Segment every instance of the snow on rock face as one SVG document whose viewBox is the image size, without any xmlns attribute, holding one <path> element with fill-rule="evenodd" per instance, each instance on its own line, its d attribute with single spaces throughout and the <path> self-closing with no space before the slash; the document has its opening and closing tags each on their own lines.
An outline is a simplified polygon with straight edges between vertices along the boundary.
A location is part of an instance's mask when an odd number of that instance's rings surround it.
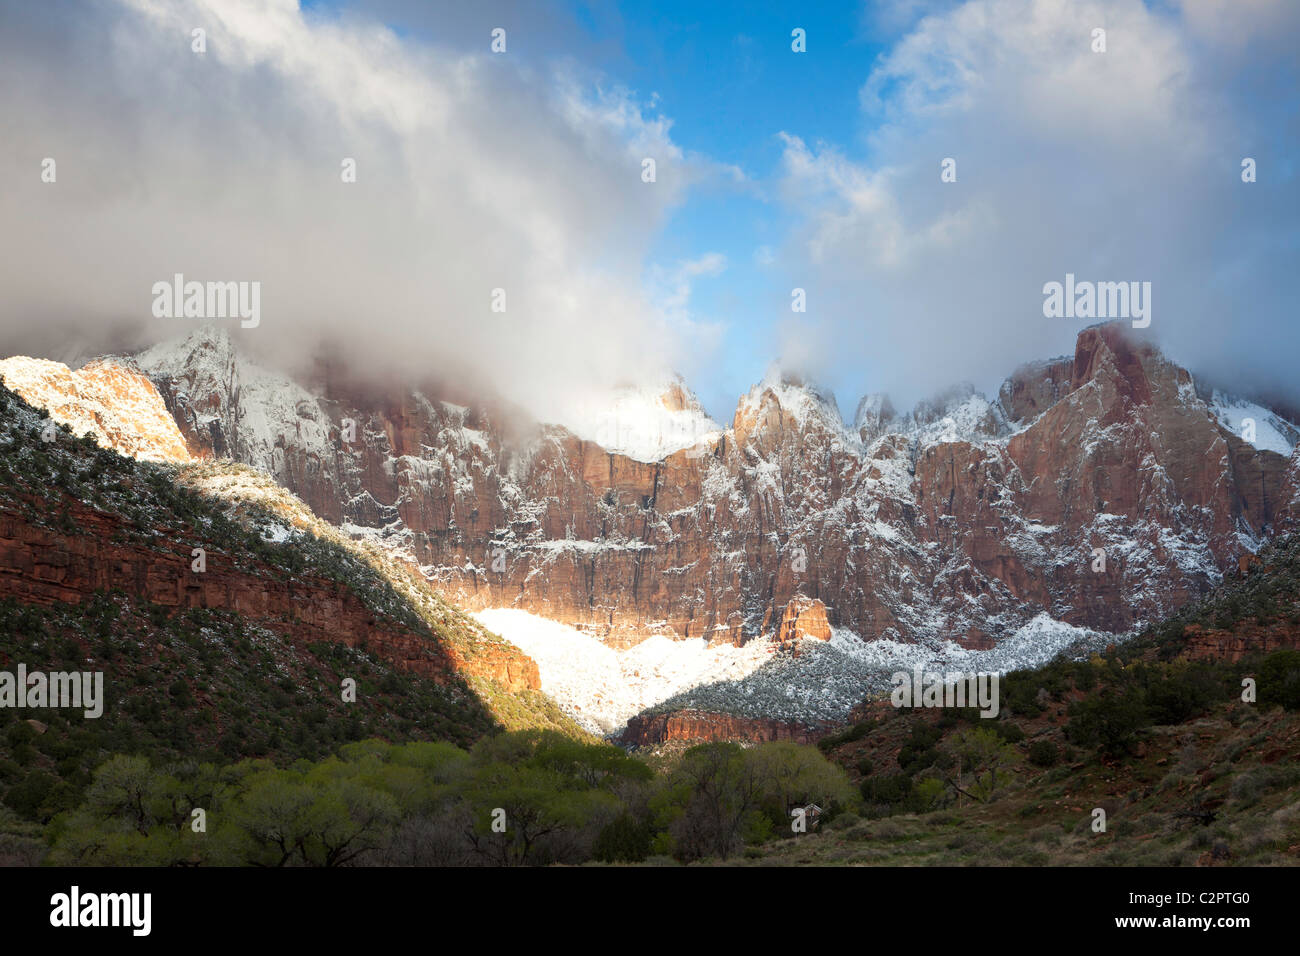
<svg viewBox="0 0 1300 956">
<path fill-rule="evenodd" d="M 919 403 L 917 407 L 899 427 L 901 433 L 915 440 L 922 448 L 938 443 L 959 441 L 976 442 L 999 438 L 1009 433 L 1009 427 L 1005 413 L 1000 405 L 990 402 L 970 385 L 963 385 L 944 393 L 929 401 Z"/>
<path fill-rule="evenodd" d="M 153 380 L 163 395 L 191 447 L 210 447 L 214 457 L 237 457 L 231 441 L 234 432 L 238 389 L 237 358 L 227 332 L 204 325 L 186 337 L 157 345 L 134 356 L 138 367 Z"/>
<path fill-rule="evenodd" d="M 798 654 L 780 653 L 762 667 L 737 679 L 727 678 L 677 694 L 658 705 L 657 710 L 697 710 L 803 723 L 841 721 L 868 695 L 888 692 L 893 674 L 919 667 L 925 672 L 997 673 L 1037 666 L 1063 652 L 1080 655 L 1100 650 L 1117 639 L 1114 635 L 1066 624 L 1042 612 L 990 650 L 972 650 L 941 638 L 914 644 L 884 639 L 867 642 L 848 629 L 834 628 L 830 641 L 802 640 Z"/>
<path fill-rule="evenodd" d="M 1267 523 L 1281 469 L 1228 447 L 1184 371 L 1104 326 L 1082 332 L 1075 359 L 1034 366 L 1003 391 L 1017 410 L 1013 435 L 1003 408 L 962 385 L 904 415 L 885 414 L 885 402 L 864 402 L 853 431 L 845 427 L 832 397 L 793 377 L 770 374 L 738 403 L 733 426 L 692 454 L 668 454 L 662 431 L 642 428 L 637 457 L 612 452 L 550 425 L 512 447 L 480 412 L 410 393 L 355 409 L 258 371 L 233 355 L 224 332 L 197 332 L 186 346 L 150 350 L 141 361 L 164 376 L 187 436 L 229 446 L 227 453 L 262 467 L 309 502 L 317 513 L 410 557 L 454 600 L 474 609 L 506 605 L 542 612 L 622 643 L 662 626 L 684 638 L 725 630 L 736 643 L 771 634 L 789 600 L 801 592 L 824 599 L 829 623 L 871 638 L 917 639 L 941 633 L 972 647 L 997 642 L 1042 611 L 1075 624 L 1123 631 L 1206 588 Z M 716 427 L 677 381 L 662 388 L 626 390 L 622 405 L 632 422 L 692 421 L 697 432 Z M 358 421 L 356 442 L 344 444 L 335 437 L 341 415 Z M 1091 552 L 1100 546 L 1111 556 L 1111 572 L 1090 573 Z M 885 428 L 868 442 L 860 430 L 869 417 Z"/>
<path fill-rule="evenodd" d="M 521 610 L 500 608 L 481 611 L 471 616 L 515 645 L 537 662 L 543 689 L 576 721 L 590 731 L 602 735 L 618 732 L 632 716 L 675 694 L 709 681 L 741 679 L 771 659 L 773 648 L 770 642 L 752 642 L 742 647 L 706 644 L 704 640 L 675 641 L 661 635 L 652 636 L 628 649 L 616 650 L 573 628 Z"/>
<path fill-rule="evenodd" d="M 1280 496 L 1282 503 L 1279 515 L 1279 526 L 1291 530 L 1300 529 L 1300 445 L 1298 445 L 1288 462 Z"/>
<path fill-rule="evenodd" d="M 283 481 L 287 464 L 285 457 L 286 439 L 315 459 L 330 455 L 328 418 L 316 398 L 288 377 L 264 369 L 236 353 L 226 330 L 204 325 L 184 338 L 150 348 L 136 356 L 137 365 L 170 393 L 176 415 L 193 435 L 192 442 L 211 443 L 216 456 L 236 458 Z"/>
<path fill-rule="evenodd" d="M 1300 442 L 1300 429 L 1263 406 L 1227 394 L 1216 389 L 1207 403 L 1212 414 L 1224 427 L 1239 437 L 1251 442 L 1255 447 L 1289 457 Z M 1255 431 L 1253 441 L 1247 434 L 1247 420 L 1254 423 Z"/>
<path fill-rule="evenodd" d="M 887 432 L 895 422 L 897 415 L 888 397 L 880 393 L 872 393 L 864 396 L 859 402 L 854 419 L 854 429 L 864 443 L 869 443 Z"/>
<path fill-rule="evenodd" d="M 739 402 L 733 421 L 733 428 L 740 443 L 742 433 L 752 432 L 758 428 L 780 428 L 800 432 L 815 429 L 843 435 L 846 431 L 834 396 L 815 385 L 774 368 L 769 370 L 763 381 L 753 387 Z"/>
<path fill-rule="evenodd" d="M 55 421 L 67 425 L 77 436 L 92 432 L 100 445 L 111 448 L 124 455 L 151 461 L 188 461 L 191 457 L 178 427 L 152 383 L 126 360 L 102 359 L 91 362 L 75 371 L 58 362 L 19 356 L 0 361 L 0 377 L 6 385 L 34 406 L 46 408 Z"/>
<path fill-rule="evenodd" d="M 1009 420 L 1027 425 L 1067 394 L 1071 388 L 1073 372 L 1073 356 L 1063 356 L 1052 359 L 1030 362 L 1018 367 L 999 389 L 998 402 Z"/>
<path fill-rule="evenodd" d="M 280 435 L 293 435 L 296 446 L 309 457 L 318 461 L 331 456 L 329 415 L 320 407 L 317 398 L 290 380 L 251 363 L 240 361 L 237 365 L 240 386 L 236 436 L 242 447 L 238 458 L 279 478 L 284 475 L 287 464 Z"/>
<path fill-rule="evenodd" d="M 935 444 L 958 441 L 977 442 L 1005 437 L 1011 430 L 1007 415 L 1000 402 L 990 402 L 967 383 L 947 390 L 917 404 L 913 411 L 905 415 L 898 415 L 886 395 L 868 394 L 860 400 L 855 416 L 854 429 L 865 444 L 885 434 L 902 435 L 921 449 Z"/>
<path fill-rule="evenodd" d="M 581 439 L 594 442 L 606 450 L 640 462 L 650 463 L 659 461 L 678 451 L 709 443 L 721 435 L 722 428 L 708 416 L 696 398 L 677 377 L 663 383 L 645 386 L 629 386 L 619 389 L 606 399 L 591 402 L 586 412 L 563 424 Z"/>
</svg>

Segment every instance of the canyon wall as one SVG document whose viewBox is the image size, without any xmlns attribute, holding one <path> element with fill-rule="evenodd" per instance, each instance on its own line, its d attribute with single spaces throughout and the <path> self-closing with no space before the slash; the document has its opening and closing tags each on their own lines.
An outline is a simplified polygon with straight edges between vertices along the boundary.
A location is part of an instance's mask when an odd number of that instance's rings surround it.
<svg viewBox="0 0 1300 956">
<path fill-rule="evenodd" d="M 1074 356 L 1024 367 L 1008 380 L 995 404 L 960 389 L 901 418 L 883 401 L 864 401 L 852 426 L 814 386 L 791 380 L 766 380 L 741 399 L 730 426 L 699 444 L 646 461 L 610 452 L 561 428 L 511 420 L 501 410 L 439 402 L 414 389 L 359 396 L 356 390 L 307 387 L 251 369 L 221 333 L 199 332 L 182 344 L 140 355 L 194 455 L 229 455 L 266 470 L 326 519 L 409 555 L 450 601 L 467 608 L 518 607 L 580 627 L 612 643 L 629 643 L 653 632 L 736 642 L 776 631 L 789 601 L 799 595 L 824 602 L 829 626 L 848 628 L 867 639 L 943 634 L 968 647 L 985 648 L 1041 611 L 1068 623 L 1117 632 L 1156 618 L 1204 591 L 1256 540 L 1287 515 L 1294 477 L 1286 456 L 1244 442 L 1215 417 L 1186 372 L 1117 324 L 1082 331 Z M 680 390 L 663 401 L 687 408 L 695 399 Z"/>
</svg>

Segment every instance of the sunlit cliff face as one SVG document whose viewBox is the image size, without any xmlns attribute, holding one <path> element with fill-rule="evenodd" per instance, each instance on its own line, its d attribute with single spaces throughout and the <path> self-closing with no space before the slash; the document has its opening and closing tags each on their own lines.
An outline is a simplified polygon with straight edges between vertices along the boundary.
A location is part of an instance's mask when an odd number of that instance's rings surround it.
<svg viewBox="0 0 1300 956">
<path fill-rule="evenodd" d="M 35 407 L 47 409 L 54 421 L 68 426 L 77 437 L 91 432 L 100 444 L 141 460 L 163 462 L 186 462 L 192 458 L 178 427 L 153 384 L 142 374 L 112 360 L 96 360 L 75 371 L 58 362 L 21 356 L 0 359 L 0 376 L 6 385 Z"/>
</svg>

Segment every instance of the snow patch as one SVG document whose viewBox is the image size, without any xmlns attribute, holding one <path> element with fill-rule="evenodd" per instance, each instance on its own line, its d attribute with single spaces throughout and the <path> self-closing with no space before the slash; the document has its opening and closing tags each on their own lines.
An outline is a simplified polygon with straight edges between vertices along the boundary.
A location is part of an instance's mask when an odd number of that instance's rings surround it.
<svg viewBox="0 0 1300 956">
<path fill-rule="evenodd" d="M 1243 437 L 1243 422 L 1247 419 L 1254 420 L 1256 436 L 1253 444 L 1257 448 L 1290 457 L 1300 439 L 1300 429 L 1263 406 L 1214 390 L 1208 404 L 1211 414 L 1226 428 L 1239 437 Z"/>
<path fill-rule="evenodd" d="M 740 648 L 726 644 L 710 646 L 702 639 L 674 640 L 656 634 L 627 650 L 617 650 L 571 627 L 518 609 L 498 608 L 473 613 L 473 618 L 527 653 L 538 665 L 543 691 L 559 703 L 562 709 L 588 730 L 601 735 L 619 732 L 632 716 L 668 698 L 705 682 L 742 679 L 771 659 L 774 645 L 767 641 L 753 641 Z"/>
</svg>

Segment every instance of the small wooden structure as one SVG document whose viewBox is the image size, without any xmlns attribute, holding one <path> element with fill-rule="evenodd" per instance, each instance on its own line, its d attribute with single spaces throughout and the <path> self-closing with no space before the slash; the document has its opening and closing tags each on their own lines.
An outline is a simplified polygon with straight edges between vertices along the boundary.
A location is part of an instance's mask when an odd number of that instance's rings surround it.
<svg viewBox="0 0 1300 956">
<path fill-rule="evenodd" d="M 791 809 L 790 814 L 792 818 L 796 818 L 802 813 L 806 829 L 811 830 L 816 827 L 823 812 L 824 812 L 820 806 L 814 803 L 809 804 Z"/>
</svg>

